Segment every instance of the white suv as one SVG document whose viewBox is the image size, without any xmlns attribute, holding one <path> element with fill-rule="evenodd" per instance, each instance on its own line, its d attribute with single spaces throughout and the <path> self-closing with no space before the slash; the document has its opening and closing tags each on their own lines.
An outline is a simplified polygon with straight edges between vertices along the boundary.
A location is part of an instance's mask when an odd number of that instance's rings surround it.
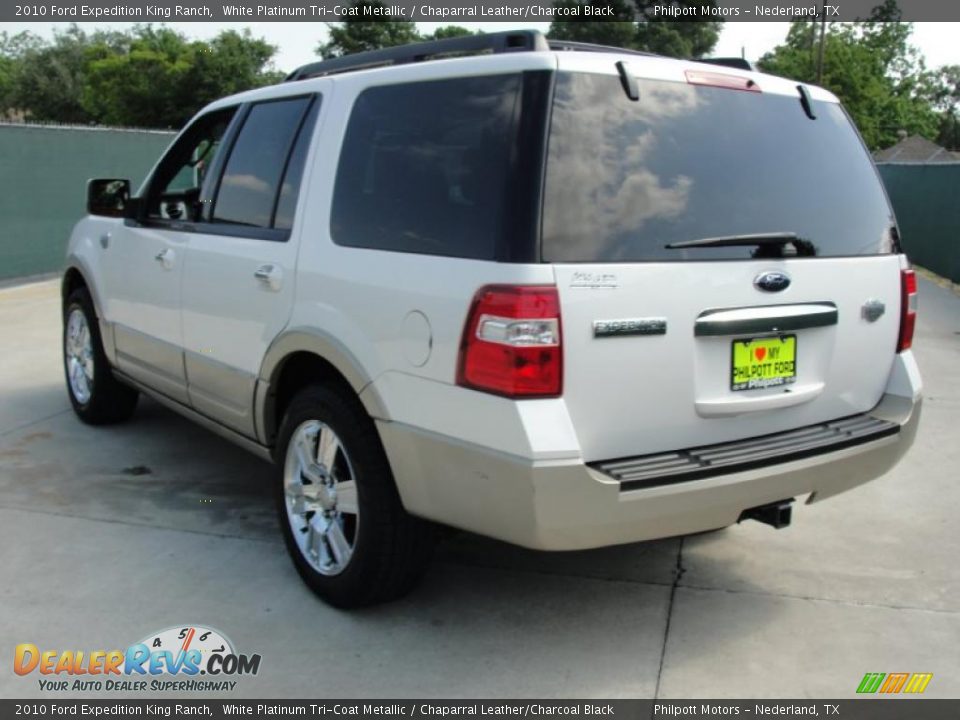
<svg viewBox="0 0 960 720">
<path fill-rule="evenodd" d="M 539 550 L 581 549 L 703 531 L 754 518 L 782 527 L 797 496 L 820 501 L 890 470 L 912 443 L 919 417 L 921 382 L 911 350 L 917 284 L 898 243 L 895 220 L 869 155 L 836 98 L 826 91 L 742 69 L 547 40 L 537 32 L 508 32 L 367 53 L 305 66 L 282 83 L 220 100 L 203 109 L 176 138 L 134 197 L 123 179 L 90 181 L 87 216 L 72 232 L 63 287 L 65 369 L 70 398 L 79 418 L 94 425 L 129 418 L 141 391 L 277 465 L 276 494 L 284 536 L 297 569 L 311 588 L 334 606 L 352 607 L 395 598 L 411 588 L 428 563 L 435 521 Z"/>
</svg>

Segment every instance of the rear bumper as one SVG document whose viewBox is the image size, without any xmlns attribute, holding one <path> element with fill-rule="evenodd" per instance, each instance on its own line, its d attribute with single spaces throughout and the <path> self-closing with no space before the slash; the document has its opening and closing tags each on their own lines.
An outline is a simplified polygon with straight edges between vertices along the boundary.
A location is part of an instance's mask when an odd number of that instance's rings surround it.
<svg viewBox="0 0 960 720">
<path fill-rule="evenodd" d="M 875 440 L 760 467 L 634 489 L 594 467 L 572 460 L 529 460 L 394 422 L 377 423 L 406 508 L 416 515 L 534 549 L 567 550 L 591 548 L 692 533 L 734 524 L 743 510 L 787 498 L 809 495 L 808 503 L 822 500 L 877 478 L 893 467 L 913 443 L 921 412 L 920 379 L 911 354 L 899 355 L 885 393 L 878 405 L 865 416 L 897 425 L 898 429 Z"/>
</svg>

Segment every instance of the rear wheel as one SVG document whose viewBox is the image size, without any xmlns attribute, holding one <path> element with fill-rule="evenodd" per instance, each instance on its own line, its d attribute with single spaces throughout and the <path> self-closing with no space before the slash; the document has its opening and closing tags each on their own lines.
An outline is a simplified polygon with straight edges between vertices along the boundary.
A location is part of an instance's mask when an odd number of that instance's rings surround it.
<svg viewBox="0 0 960 720">
<path fill-rule="evenodd" d="M 308 586 L 325 601 L 340 608 L 362 607 L 399 598 L 414 587 L 429 563 L 433 544 L 432 526 L 407 514 L 401 504 L 387 460 L 374 425 L 352 393 L 340 387 L 310 386 L 299 392 L 289 406 L 278 436 L 276 493 L 278 512 L 287 548 L 297 570 Z"/>
<path fill-rule="evenodd" d="M 84 288 L 78 288 L 69 295 L 64 306 L 63 325 L 63 360 L 68 394 L 74 411 L 82 421 L 95 425 L 120 422 L 129 418 L 135 410 L 138 397 L 137 391 L 119 382 L 114 378 L 104 351 L 96 314 L 88 291 Z"/>
</svg>

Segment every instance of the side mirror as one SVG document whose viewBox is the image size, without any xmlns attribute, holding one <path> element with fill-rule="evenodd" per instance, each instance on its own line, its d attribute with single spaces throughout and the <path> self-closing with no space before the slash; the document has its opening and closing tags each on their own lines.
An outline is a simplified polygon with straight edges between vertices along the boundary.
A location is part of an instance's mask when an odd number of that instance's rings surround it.
<svg viewBox="0 0 960 720">
<path fill-rule="evenodd" d="M 87 185 L 87 212 L 91 215 L 111 217 L 124 217 L 126 207 L 130 200 L 130 181 L 125 179 L 90 179 Z"/>
</svg>

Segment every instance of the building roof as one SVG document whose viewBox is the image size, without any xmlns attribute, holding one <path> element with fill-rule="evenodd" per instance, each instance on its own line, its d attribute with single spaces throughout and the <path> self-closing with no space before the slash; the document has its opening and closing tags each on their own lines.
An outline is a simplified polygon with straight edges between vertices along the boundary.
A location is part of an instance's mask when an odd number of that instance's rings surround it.
<svg viewBox="0 0 960 720">
<path fill-rule="evenodd" d="M 960 153 L 950 151 L 919 135 L 913 135 L 902 140 L 893 146 L 874 153 L 874 158 L 877 163 L 945 163 L 960 162 Z"/>
</svg>

